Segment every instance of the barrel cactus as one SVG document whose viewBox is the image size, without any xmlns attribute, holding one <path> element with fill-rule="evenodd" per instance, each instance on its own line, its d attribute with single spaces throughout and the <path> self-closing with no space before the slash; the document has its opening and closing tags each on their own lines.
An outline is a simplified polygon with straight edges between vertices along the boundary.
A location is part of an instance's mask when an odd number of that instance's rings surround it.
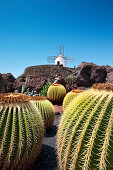
<svg viewBox="0 0 113 170">
<path fill-rule="evenodd" d="M 66 94 L 66 90 L 64 86 L 60 84 L 52 84 L 49 88 L 47 94 L 48 99 L 54 103 L 61 103 L 63 100 Z"/>
<path fill-rule="evenodd" d="M 68 92 L 63 101 L 63 110 L 65 110 L 69 104 L 79 93 L 83 92 L 83 90 L 78 89 L 74 89 L 72 90 L 69 92 Z"/>
<path fill-rule="evenodd" d="M 0 169 L 3 170 L 24 169 L 29 167 L 34 162 L 38 155 L 40 151 L 44 134 L 44 126 L 43 121 L 41 115 L 29 100 L 30 100 L 30 98 L 24 94 L 16 93 L 7 93 L 3 94 L 0 94 Z"/>
<path fill-rule="evenodd" d="M 65 110 L 65 114 L 62 115 L 59 126 L 57 134 L 57 145 L 58 159 L 60 170 L 90 170 L 88 169 L 95 170 L 97 169 L 102 170 L 106 169 L 111 170 L 113 169 L 113 84 L 96 84 L 90 89 L 84 92 L 79 95 L 70 103 L 68 108 Z"/>
<path fill-rule="evenodd" d="M 48 129 L 52 127 L 53 125 L 55 114 L 54 107 L 52 103 L 48 100 L 47 101 L 47 97 L 35 96 L 31 96 L 31 100 L 36 107 L 38 108 L 41 113 L 42 117 L 44 121 L 45 127 L 45 129 Z"/>
</svg>

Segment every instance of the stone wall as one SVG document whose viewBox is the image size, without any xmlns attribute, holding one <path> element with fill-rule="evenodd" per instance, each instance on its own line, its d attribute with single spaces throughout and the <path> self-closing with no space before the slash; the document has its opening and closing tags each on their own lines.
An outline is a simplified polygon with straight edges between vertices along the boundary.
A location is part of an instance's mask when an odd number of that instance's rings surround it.
<svg viewBox="0 0 113 170">
<path fill-rule="evenodd" d="M 51 79 L 49 80 L 54 81 L 55 77 L 57 76 L 61 76 L 66 77 L 68 75 L 73 73 L 74 72 L 74 68 L 62 67 L 64 66 L 58 65 L 39 65 L 35 66 L 27 67 L 24 72 L 20 77 L 19 75 L 19 78 L 23 78 L 27 76 L 27 75 L 29 76 L 33 76 L 46 77 L 46 79 Z"/>
</svg>

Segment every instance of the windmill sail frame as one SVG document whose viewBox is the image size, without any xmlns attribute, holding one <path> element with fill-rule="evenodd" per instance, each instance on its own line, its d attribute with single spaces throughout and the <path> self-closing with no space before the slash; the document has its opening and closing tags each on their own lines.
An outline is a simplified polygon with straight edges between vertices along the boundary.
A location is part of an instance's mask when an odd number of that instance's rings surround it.
<svg viewBox="0 0 113 170">
<path fill-rule="evenodd" d="M 75 60 L 75 58 L 70 56 L 64 56 L 64 45 L 60 45 L 58 49 L 58 56 L 48 56 L 47 58 L 47 62 L 50 63 L 54 63 L 57 58 L 60 57 L 64 58 L 66 62 L 74 62 Z"/>
</svg>

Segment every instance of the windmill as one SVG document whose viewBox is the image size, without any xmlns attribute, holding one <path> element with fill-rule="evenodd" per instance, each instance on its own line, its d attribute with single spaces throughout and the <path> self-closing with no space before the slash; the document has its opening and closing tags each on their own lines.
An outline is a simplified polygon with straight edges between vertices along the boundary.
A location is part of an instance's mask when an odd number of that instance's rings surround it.
<svg viewBox="0 0 113 170">
<path fill-rule="evenodd" d="M 48 56 L 47 59 L 48 63 L 55 63 L 55 65 L 63 65 L 63 67 L 66 67 L 66 63 L 69 62 L 73 62 L 74 60 L 75 59 L 69 56 L 64 56 L 64 45 L 60 45 L 58 49 L 58 56 Z"/>
</svg>

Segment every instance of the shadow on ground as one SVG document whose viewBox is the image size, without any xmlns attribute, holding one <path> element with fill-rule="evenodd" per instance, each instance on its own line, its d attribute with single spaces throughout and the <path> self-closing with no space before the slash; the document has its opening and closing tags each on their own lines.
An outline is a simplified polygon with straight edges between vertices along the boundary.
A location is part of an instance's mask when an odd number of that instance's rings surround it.
<svg viewBox="0 0 113 170">
<path fill-rule="evenodd" d="M 30 170 L 58 170 L 57 158 L 56 151 L 56 138 L 57 128 L 59 123 L 60 117 L 62 115 L 55 115 L 55 120 L 52 128 L 46 132 L 46 133 L 43 143 L 40 155 L 39 156 L 32 167 L 32 169 Z"/>
<path fill-rule="evenodd" d="M 57 131 L 57 128 L 54 124 L 53 127 L 51 129 L 47 130 L 45 137 L 54 137 L 56 135 Z"/>
<path fill-rule="evenodd" d="M 47 145 L 43 145 L 42 148 L 42 150 L 35 164 L 34 165 L 33 170 L 53 170 L 57 169 L 57 165 L 56 156 L 57 158 L 55 148 L 53 148 Z"/>
</svg>

